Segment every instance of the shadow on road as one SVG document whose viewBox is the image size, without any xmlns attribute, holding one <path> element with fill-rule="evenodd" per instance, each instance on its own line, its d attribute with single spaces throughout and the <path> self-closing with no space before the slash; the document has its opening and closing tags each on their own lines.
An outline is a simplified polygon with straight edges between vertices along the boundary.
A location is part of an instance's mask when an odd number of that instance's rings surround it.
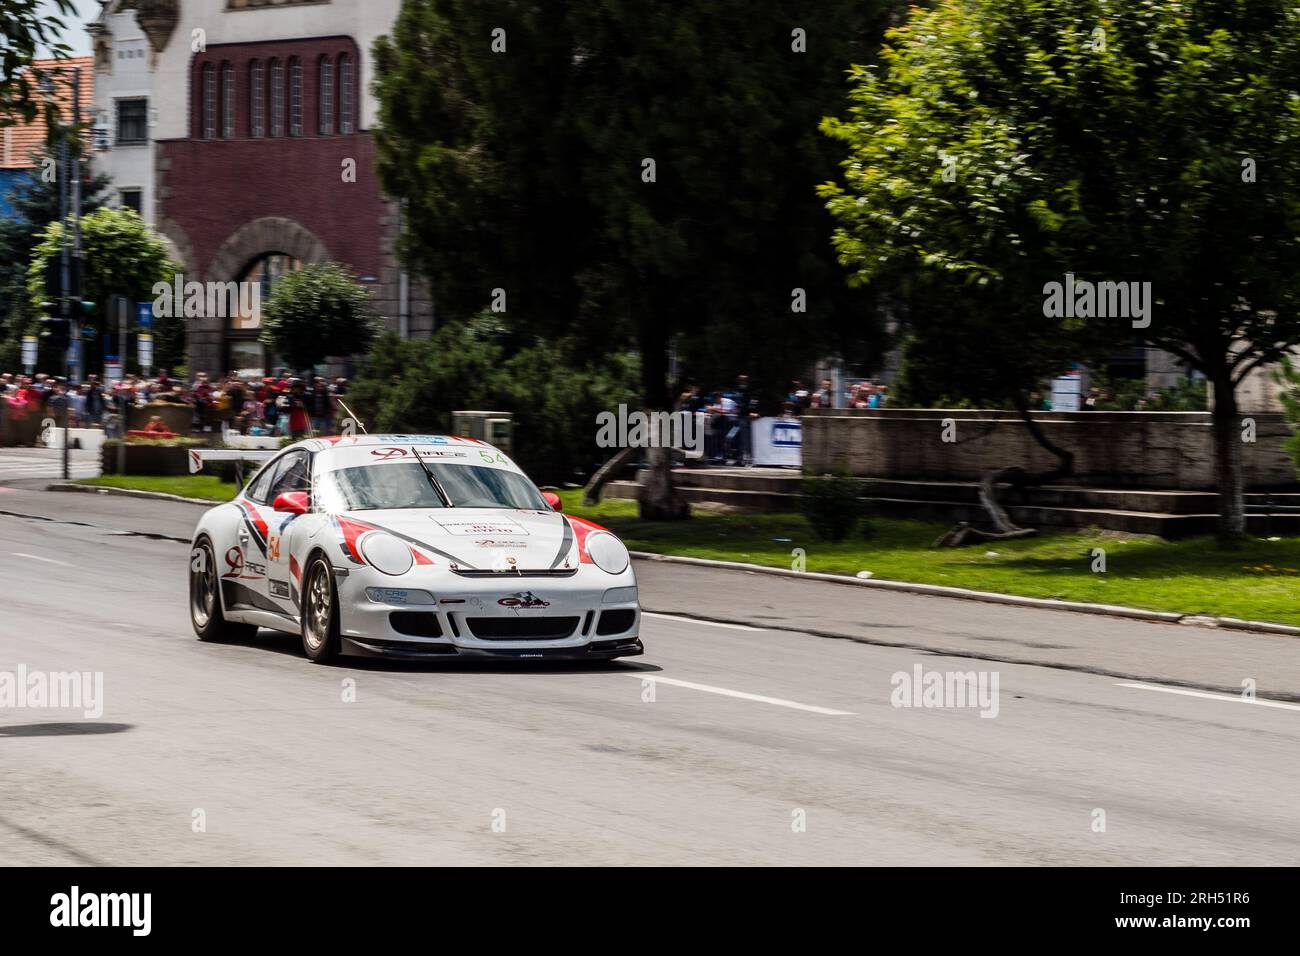
<svg viewBox="0 0 1300 956">
<path fill-rule="evenodd" d="M 133 725 L 122 723 L 103 723 L 88 720 L 84 722 L 55 722 L 4 726 L 0 724 L 0 737 L 26 737 L 92 735 L 118 733 L 132 729 Z"/>
<path fill-rule="evenodd" d="M 659 666 L 634 660 L 621 659 L 608 661 L 529 660 L 444 657 L 411 660 L 344 656 L 337 658 L 332 667 L 365 671 L 560 674 L 627 672 L 657 672 L 663 670 Z M 305 667 L 309 664 L 304 655 L 300 638 L 294 635 L 263 628 L 254 639 L 223 642 L 224 646 L 253 648 L 279 654 L 301 658 Z"/>
</svg>

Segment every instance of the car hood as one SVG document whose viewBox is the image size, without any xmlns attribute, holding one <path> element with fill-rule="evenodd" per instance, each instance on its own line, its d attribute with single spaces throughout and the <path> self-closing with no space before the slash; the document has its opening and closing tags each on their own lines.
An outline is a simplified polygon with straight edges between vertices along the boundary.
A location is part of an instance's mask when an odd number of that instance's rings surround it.
<svg viewBox="0 0 1300 956">
<path fill-rule="evenodd" d="M 440 558 L 465 570 L 500 571 L 562 570 L 579 566 L 575 535 L 566 518 L 558 512 L 502 509 L 452 508 L 448 509 L 394 509 L 345 512 L 339 516 L 342 520 L 387 531 L 405 540 L 436 562 Z"/>
</svg>

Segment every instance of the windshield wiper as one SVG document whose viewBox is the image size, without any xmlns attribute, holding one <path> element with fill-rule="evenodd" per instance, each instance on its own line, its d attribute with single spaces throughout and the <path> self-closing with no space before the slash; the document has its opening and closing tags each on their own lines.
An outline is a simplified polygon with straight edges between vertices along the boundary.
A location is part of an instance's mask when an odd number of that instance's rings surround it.
<svg viewBox="0 0 1300 956">
<path fill-rule="evenodd" d="M 447 493 L 426 463 L 420 457 L 416 448 L 412 445 L 412 451 L 425 474 L 430 484 L 443 502 L 445 507 L 450 508 L 454 507 Z"/>
</svg>

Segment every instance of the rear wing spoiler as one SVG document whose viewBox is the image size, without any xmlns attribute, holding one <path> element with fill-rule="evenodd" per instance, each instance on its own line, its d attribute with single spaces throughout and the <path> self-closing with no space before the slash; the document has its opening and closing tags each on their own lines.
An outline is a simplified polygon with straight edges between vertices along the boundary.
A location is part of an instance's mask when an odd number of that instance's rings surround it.
<svg viewBox="0 0 1300 956">
<path fill-rule="evenodd" d="M 243 489 L 243 467 L 245 462 L 252 462 L 259 465 L 280 454 L 280 449 L 188 449 L 188 457 L 189 473 L 194 474 L 201 472 L 205 462 L 226 461 L 235 461 L 235 466 L 237 487 Z"/>
</svg>

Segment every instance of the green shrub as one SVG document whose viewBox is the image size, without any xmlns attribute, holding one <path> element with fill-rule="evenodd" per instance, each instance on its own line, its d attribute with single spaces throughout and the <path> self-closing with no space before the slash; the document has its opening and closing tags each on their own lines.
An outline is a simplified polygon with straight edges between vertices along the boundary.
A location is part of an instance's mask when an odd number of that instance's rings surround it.
<svg viewBox="0 0 1300 956">
<path fill-rule="evenodd" d="M 538 483 L 562 484 L 591 474 L 611 453 L 596 445 L 596 415 L 624 403 L 637 408 L 637 362 L 632 354 L 590 359 L 568 344 L 532 338 L 515 339 L 488 314 L 471 321 L 444 326 L 428 339 L 406 341 L 389 334 L 379 339 L 345 399 L 370 432 L 450 433 L 452 410 L 469 409 L 510 411 L 514 422 L 513 458 Z"/>
<path fill-rule="evenodd" d="M 817 536 L 823 540 L 835 542 L 842 541 L 850 535 L 864 513 L 863 503 L 858 496 L 858 485 L 853 479 L 842 475 L 823 475 L 816 477 L 805 477 L 801 483 L 800 510 Z"/>
</svg>

